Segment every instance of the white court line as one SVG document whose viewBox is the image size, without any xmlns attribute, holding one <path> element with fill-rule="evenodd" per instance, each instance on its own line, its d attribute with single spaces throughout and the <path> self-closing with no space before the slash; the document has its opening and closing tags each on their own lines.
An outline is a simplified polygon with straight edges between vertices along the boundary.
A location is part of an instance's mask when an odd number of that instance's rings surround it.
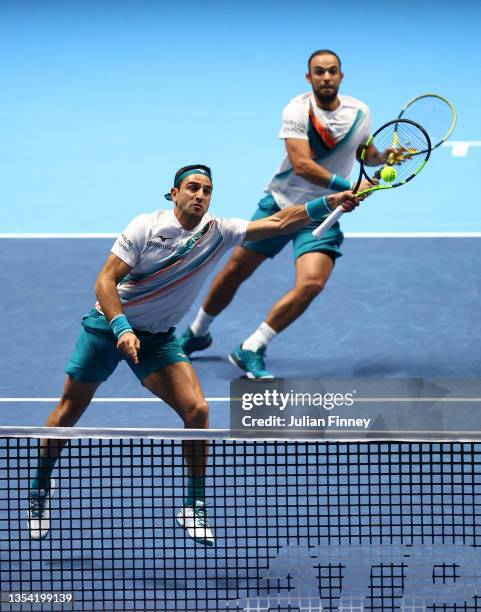
<svg viewBox="0 0 481 612">
<path fill-rule="evenodd" d="M 99 238 L 116 238 L 120 235 L 117 233 L 5 233 L 0 235 L 1 239 L 58 239 L 63 239 L 67 238 L 70 239 Z"/>
<path fill-rule="evenodd" d="M 356 402 L 380 402 L 390 403 L 413 402 L 440 402 L 453 403 L 457 402 L 476 403 L 481 403 L 481 397 L 389 397 L 356 397 Z M 136 397 L 126 398 L 125 397 L 115 398 L 94 398 L 90 401 L 100 403 L 141 403 L 164 402 L 157 397 L 140 398 Z M 34 398 L 28 397 L 4 397 L 0 399 L 0 403 L 43 403 L 58 402 L 61 398 L 55 397 Z M 210 402 L 230 402 L 231 397 L 207 397 L 206 400 Z M 234 398 L 238 401 L 242 398 Z"/>
<path fill-rule="evenodd" d="M 466 157 L 468 154 L 470 148 L 472 147 L 481 148 L 481 141 L 450 141 L 442 143 L 442 147 L 447 147 L 451 148 L 451 155 L 454 157 Z"/>
<path fill-rule="evenodd" d="M 346 232 L 345 235 L 348 238 L 481 238 L 481 232 L 353 232 L 355 233 Z"/>
<path fill-rule="evenodd" d="M 481 232 L 345 232 L 346 238 L 481 238 Z M 0 233 L 0 239 L 85 239 L 108 238 L 115 239 L 118 237 L 118 233 L 4 233 Z"/>
<path fill-rule="evenodd" d="M 140 398 L 136 397 L 128 398 L 123 397 L 121 398 L 93 398 L 92 402 L 103 403 L 135 403 L 162 402 L 164 401 L 154 397 L 150 398 Z M 4 397 L 0 399 L 0 403 L 45 403 L 58 402 L 61 398 L 56 397 L 30 398 L 32 397 Z M 230 397 L 224 398 L 213 397 L 211 398 L 206 398 L 207 401 L 212 402 L 225 402 L 230 401 Z"/>
</svg>

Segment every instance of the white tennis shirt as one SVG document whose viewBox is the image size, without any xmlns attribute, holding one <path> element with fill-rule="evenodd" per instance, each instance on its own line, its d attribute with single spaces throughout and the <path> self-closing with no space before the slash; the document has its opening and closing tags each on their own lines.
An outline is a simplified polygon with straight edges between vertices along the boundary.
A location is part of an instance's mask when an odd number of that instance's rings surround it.
<svg viewBox="0 0 481 612">
<path fill-rule="evenodd" d="M 339 95 L 340 105 L 335 111 L 327 111 L 319 108 L 315 102 L 314 95 L 310 92 L 298 96 L 292 99 L 283 111 L 282 125 L 278 138 L 285 139 L 291 138 L 310 141 L 312 158 L 329 171 L 344 178 L 349 178 L 354 166 L 358 147 L 366 142 L 371 132 L 371 117 L 369 109 L 366 104 L 349 96 Z M 271 193 L 280 208 L 284 208 L 290 204 L 297 204 L 329 194 L 333 191 L 317 185 L 295 174 L 287 154 L 281 165 L 265 190 Z"/>
<path fill-rule="evenodd" d="M 136 329 L 153 333 L 164 332 L 176 325 L 188 311 L 207 277 L 225 252 L 244 241 L 248 222 L 240 219 L 225 219 L 206 214 L 196 228 L 187 231 L 183 228 L 172 211 L 157 211 L 135 217 L 118 238 L 110 251 L 132 268 L 131 272 L 119 282 L 117 288 L 125 314 L 132 326 Z M 95 307 L 102 313 L 98 302 Z"/>
</svg>

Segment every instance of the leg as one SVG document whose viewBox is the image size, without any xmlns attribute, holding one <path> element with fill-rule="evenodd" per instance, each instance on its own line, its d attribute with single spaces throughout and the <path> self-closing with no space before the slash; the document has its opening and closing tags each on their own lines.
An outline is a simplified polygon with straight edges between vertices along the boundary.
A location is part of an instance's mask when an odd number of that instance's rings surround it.
<svg viewBox="0 0 481 612">
<path fill-rule="evenodd" d="M 321 239 L 314 238 L 312 234 L 315 224 L 310 225 L 299 231 L 294 238 L 293 242 L 294 254 L 296 262 L 296 282 L 294 288 L 281 298 L 270 311 L 266 323 L 277 333 L 283 330 L 300 316 L 316 296 L 322 291 L 332 272 L 335 260 L 342 255 L 341 248 L 344 237 L 337 222 Z"/>
<path fill-rule="evenodd" d="M 203 306 L 199 311 L 192 324 L 186 328 L 179 340 L 181 347 L 188 356 L 194 352 L 206 349 L 212 344 L 212 337 L 208 330 L 214 318 L 228 306 L 240 286 L 257 268 L 267 257 L 244 247 L 237 247 L 226 265 L 217 275 L 212 284 Z"/>
<path fill-rule="evenodd" d="M 54 488 L 54 483 L 50 476 L 63 447 L 66 443 L 66 439 L 42 439 L 35 474 L 30 484 L 28 522 L 30 533 L 32 539 L 43 539 L 48 535 L 50 528 L 50 501 Z M 77 381 L 67 375 L 62 396 L 57 406 L 48 418 L 46 425 L 50 427 L 71 426 L 75 424 L 87 407 L 100 383 L 87 383 Z"/>
<path fill-rule="evenodd" d="M 305 310 L 311 302 L 323 289 L 334 267 L 334 261 L 330 256 L 322 252 L 311 252 L 298 257 L 296 264 L 296 282 L 294 288 L 286 294 L 273 306 L 266 320 L 262 322 L 258 329 L 233 351 L 229 357 L 230 361 L 244 370 L 248 378 L 264 379 L 273 378 L 273 374 L 266 369 L 264 358 L 267 345 L 276 335 L 299 317 Z"/>
<path fill-rule="evenodd" d="M 286 294 L 273 306 L 266 320 L 267 324 L 278 333 L 286 328 L 300 316 L 314 299 L 324 288 L 334 268 L 334 260 L 324 252 L 312 252 L 303 255 L 296 260 L 296 280 L 294 288 Z"/>
<path fill-rule="evenodd" d="M 206 401 L 198 378 L 191 364 L 184 362 L 179 362 L 170 365 L 159 371 L 151 373 L 144 379 L 143 384 L 155 395 L 171 406 L 179 415 L 182 419 L 186 428 L 207 429 L 209 424 L 208 405 Z M 201 440 L 185 440 L 183 444 L 184 450 L 184 455 L 189 474 L 196 476 L 204 477 L 208 451 L 208 442 Z"/>
<path fill-rule="evenodd" d="M 217 316 L 221 312 L 229 305 L 238 289 L 243 282 L 252 275 L 252 274 L 267 257 L 262 254 L 243 247 L 236 247 L 230 259 L 223 269 L 218 273 L 213 282 L 203 305 L 204 311 L 212 316 Z"/>
<path fill-rule="evenodd" d="M 150 374 L 144 379 L 143 383 L 150 391 L 173 407 L 183 420 L 186 428 L 208 428 L 208 407 L 197 376 L 191 364 L 184 362 L 177 362 Z M 186 530 L 190 537 L 202 544 L 209 546 L 214 546 L 214 537 L 209 525 L 205 505 L 205 474 L 208 451 L 208 442 L 203 440 L 184 440 L 183 445 L 184 457 L 188 472 L 188 493 L 183 507 L 177 516 L 177 523 Z"/>
<path fill-rule="evenodd" d="M 102 381 L 106 380 L 115 369 L 122 356 L 116 348 L 116 343 L 105 317 L 93 308 L 89 315 L 83 318 L 83 327 L 77 340 L 76 346 L 66 368 L 67 375 L 62 396 L 58 404 L 47 420 L 47 427 L 73 426 L 84 412 Z M 66 440 L 44 439 L 41 443 L 35 475 L 30 487 L 30 508 L 28 517 L 31 536 L 34 540 L 46 537 L 50 528 L 49 511 L 50 498 L 54 484 L 50 476 Z"/>
<path fill-rule="evenodd" d="M 56 407 L 49 416 L 46 423 L 46 427 L 69 427 L 75 424 L 88 406 L 100 383 L 88 383 L 76 381 L 71 377 L 67 375 L 62 396 Z M 50 485 L 50 476 L 54 466 L 67 440 L 50 438 L 41 440 L 38 464 L 35 476 L 31 484 L 31 489 L 48 489 Z"/>
<path fill-rule="evenodd" d="M 74 426 L 88 406 L 101 383 L 99 382 L 91 383 L 78 381 L 67 375 L 64 386 L 63 392 L 59 402 L 56 407 L 49 416 L 47 420 L 46 426 L 51 427 L 69 427 Z"/>
</svg>

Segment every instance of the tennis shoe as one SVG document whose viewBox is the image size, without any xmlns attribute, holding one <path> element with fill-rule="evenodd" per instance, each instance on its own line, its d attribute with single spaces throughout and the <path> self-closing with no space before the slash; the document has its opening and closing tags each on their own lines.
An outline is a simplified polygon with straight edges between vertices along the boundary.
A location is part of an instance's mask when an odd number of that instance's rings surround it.
<svg viewBox="0 0 481 612">
<path fill-rule="evenodd" d="M 50 530 L 50 500 L 54 493 L 55 482 L 52 478 L 49 489 L 30 489 L 29 494 L 29 509 L 27 515 L 31 538 L 37 540 L 44 539 L 48 534 Z"/>
<path fill-rule="evenodd" d="M 176 518 L 177 524 L 185 529 L 190 537 L 197 542 L 210 547 L 214 545 L 215 542 L 213 534 L 209 526 L 205 504 L 201 501 L 197 499 L 195 507 L 191 507 L 187 506 L 181 509 Z"/>
<path fill-rule="evenodd" d="M 253 379 L 270 379 L 274 378 L 273 374 L 266 369 L 264 359 L 266 347 L 262 347 L 255 352 L 253 351 L 242 349 L 242 345 L 239 345 L 229 356 L 229 361 L 246 372 L 246 377 Z"/>
<path fill-rule="evenodd" d="M 204 350 L 209 347 L 212 343 L 212 337 L 209 332 L 203 336 L 195 336 L 192 331 L 188 326 L 179 339 L 179 343 L 186 354 L 188 356 L 194 352 Z"/>
</svg>

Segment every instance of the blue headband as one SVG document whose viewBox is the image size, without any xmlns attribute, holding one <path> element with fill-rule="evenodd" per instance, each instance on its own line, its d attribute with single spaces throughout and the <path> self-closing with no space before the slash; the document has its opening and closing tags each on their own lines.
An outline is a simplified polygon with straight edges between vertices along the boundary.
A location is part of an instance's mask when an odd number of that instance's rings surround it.
<svg viewBox="0 0 481 612">
<path fill-rule="evenodd" d="M 180 183 L 181 183 L 183 179 L 190 175 L 195 174 L 201 174 L 207 177 L 212 181 L 211 175 L 204 169 L 199 168 L 195 169 L 192 169 L 188 170 L 181 174 L 175 179 L 174 186 L 175 187 L 177 188 Z"/>
<path fill-rule="evenodd" d="M 176 188 L 179 186 L 183 179 L 190 175 L 195 174 L 201 174 L 209 178 L 212 183 L 212 179 L 211 174 L 204 169 L 200 168 L 191 169 L 186 171 L 175 178 L 174 183 L 174 187 Z M 173 197 L 172 199 L 170 192 L 164 195 L 167 200 L 172 201 Z"/>
</svg>

